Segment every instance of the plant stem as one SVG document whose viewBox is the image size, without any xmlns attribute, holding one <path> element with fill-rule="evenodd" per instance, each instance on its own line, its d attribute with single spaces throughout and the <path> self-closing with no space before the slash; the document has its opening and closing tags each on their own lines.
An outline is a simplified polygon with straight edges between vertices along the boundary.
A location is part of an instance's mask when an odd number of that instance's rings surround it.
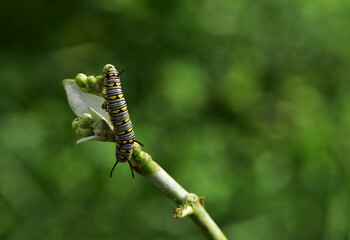
<svg viewBox="0 0 350 240">
<path fill-rule="evenodd" d="M 145 152 L 141 151 L 141 148 L 139 144 L 135 143 L 135 145 L 132 163 L 134 170 L 145 177 L 150 181 L 166 196 L 170 199 L 177 204 L 185 206 L 189 205 L 193 208 L 193 212 L 191 211 L 190 217 L 200 229 L 207 239 L 223 240 L 227 239 L 220 229 L 213 220 L 202 205 L 199 199 L 195 194 L 189 193 L 180 185 L 166 172 L 155 162 L 152 159 L 150 155 Z"/>
</svg>

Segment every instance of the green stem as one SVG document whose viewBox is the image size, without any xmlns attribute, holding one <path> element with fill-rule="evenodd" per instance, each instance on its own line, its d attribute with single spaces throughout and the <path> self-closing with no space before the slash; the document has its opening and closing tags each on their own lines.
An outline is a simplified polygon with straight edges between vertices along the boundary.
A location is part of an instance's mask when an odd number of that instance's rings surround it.
<svg viewBox="0 0 350 240">
<path fill-rule="evenodd" d="M 133 158 L 132 163 L 134 170 L 145 177 L 150 181 L 166 196 L 170 199 L 177 204 L 181 204 L 185 206 L 189 205 L 193 208 L 193 212 L 189 215 L 202 232 L 206 237 L 208 239 L 222 240 L 227 239 L 220 229 L 213 220 L 202 205 L 200 200 L 195 194 L 189 193 L 161 168 L 157 163 L 153 161 L 151 157 L 148 153 L 141 151 L 141 147 L 136 142 L 135 146 Z"/>
</svg>

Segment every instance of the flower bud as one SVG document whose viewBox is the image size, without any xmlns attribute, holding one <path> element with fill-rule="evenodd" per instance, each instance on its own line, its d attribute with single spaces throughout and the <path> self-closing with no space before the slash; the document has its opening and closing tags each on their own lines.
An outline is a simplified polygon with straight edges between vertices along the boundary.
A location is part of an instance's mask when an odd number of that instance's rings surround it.
<svg viewBox="0 0 350 240">
<path fill-rule="evenodd" d="M 107 122 L 106 122 L 102 119 L 101 119 L 97 121 L 93 124 L 93 128 L 95 135 L 100 136 L 107 136 L 109 134 L 110 128 Z"/>
<path fill-rule="evenodd" d="M 93 122 L 93 121 L 90 114 L 84 113 L 79 119 L 79 128 L 85 128 L 83 129 L 91 128 L 91 126 Z"/>
<path fill-rule="evenodd" d="M 106 70 L 111 66 L 114 66 L 110 64 L 106 64 L 103 69 L 104 74 Z"/>
<path fill-rule="evenodd" d="M 94 135 L 92 128 L 85 128 L 87 129 L 81 128 L 76 129 L 78 130 L 77 133 L 79 136 L 86 137 Z"/>
<path fill-rule="evenodd" d="M 100 76 L 96 76 L 96 79 L 99 85 L 103 86 L 104 84 L 105 79 L 104 75 L 98 75 Z"/>
<path fill-rule="evenodd" d="M 79 122 L 79 118 L 77 118 L 73 120 L 72 125 L 73 130 L 76 131 L 77 127 L 78 129 Z"/>
<path fill-rule="evenodd" d="M 95 89 L 97 84 L 97 81 L 95 77 L 93 76 L 89 76 L 88 78 L 87 76 L 86 82 L 88 87 L 92 89 Z"/>
<path fill-rule="evenodd" d="M 75 77 L 75 81 L 77 85 L 81 88 L 86 88 L 86 82 L 87 76 L 85 74 L 81 73 L 80 73 Z"/>
</svg>

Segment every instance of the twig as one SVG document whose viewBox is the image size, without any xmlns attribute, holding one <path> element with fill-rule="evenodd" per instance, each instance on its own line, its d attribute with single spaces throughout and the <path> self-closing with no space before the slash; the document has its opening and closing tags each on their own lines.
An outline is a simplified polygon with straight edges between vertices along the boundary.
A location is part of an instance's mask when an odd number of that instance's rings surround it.
<svg viewBox="0 0 350 240">
<path fill-rule="evenodd" d="M 222 240 L 227 239 L 220 229 L 203 207 L 203 201 L 196 195 L 192 193 L 189 193 L 180 185 L 154 161 L 148 153 L 142 151 L 140 146 L 136 143 L 135 145 L 132 163 L 134 170 L 145 177 L 150 181 L 166 196 L 174 202 L 179 205 L 174 211 L 173 216 L 176 218 L 180 218 L 189 215 L 206 237 L 208 239 Z"/>
</svg>

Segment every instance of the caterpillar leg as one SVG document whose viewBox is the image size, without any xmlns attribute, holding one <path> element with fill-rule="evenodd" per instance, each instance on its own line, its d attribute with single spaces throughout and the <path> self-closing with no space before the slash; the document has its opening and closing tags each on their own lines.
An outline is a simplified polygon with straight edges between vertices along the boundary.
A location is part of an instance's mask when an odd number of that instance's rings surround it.
<svg viewBox="0 0 350 240">
<path fill-rule="evenodd" d="M 144 145 L 140 142 L 136 140 L 133 140 L 142 146 L 144 147 Z"/>
<path fill-rule="evenodd" d="M 133 168 L 132 168 L 130 160 L 128 161 L 131 171 L 133 179 L 134 177 L 134 175 Z"/>
<path fill-rule="evenodd" d="M 110 172 L 110 178 L 112 178 L 112 174 L 114 170 L 114 169 L 119 161 L 118 162 L 118 159 L 112 168 Z"/>
</svg>

